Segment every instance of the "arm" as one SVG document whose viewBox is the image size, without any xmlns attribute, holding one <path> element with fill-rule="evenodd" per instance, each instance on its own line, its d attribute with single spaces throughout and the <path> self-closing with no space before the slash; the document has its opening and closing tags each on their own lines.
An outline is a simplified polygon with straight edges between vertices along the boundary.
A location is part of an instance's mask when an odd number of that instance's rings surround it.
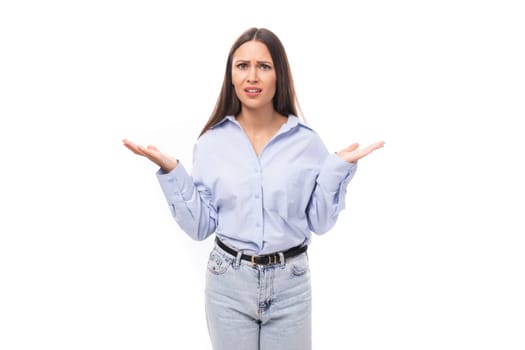
<svg viewBox="0 0 525 350">
<path fill-rule="evenodd" d="M 184 232 L 185 231 L 192 239 L 199 240 L 203 240 L 216 230 L 217 212 L 213 205 L 211 192 L 204 185 L 194 170 L 194 177 L 190 177 L 181 163 L 172 171 L 166 174 L 161 168 L 157 173 L 157 177 L 172 214 L 174 218 Z"/>
<path fill-rule="evenodd" d="M 160 167 L 160 169 L 157 173 L 157 177 L 174 218 L 182 229 L 192 238 L 196 240 L 202 240 L 209 236 L 215 229 L 216 225 L 216 211 L 211 202 L 212 197 L 210 191 L 209 192 L 199 179 L 194 180 L 186 171 L 182 165 L 174 158 L 166 155 L 159 151 L 156 147 L 152 146 L 143 147 L 135 144 L 128 140 L 123 140 L 124 146 L 131 150 L 135 154 L 145 157 Z"/>
<path fill-rule="evenodd" d="M 307 217 L 310 230 L 316 233 L 321 234 L 326 232 L 334 226 L 337 220 L 339 212 L 345 208 L 345 198 L 347 186 L 357 170 L 357 161 L 385 145 L 381 140 L 362 149 L 358 149 L 359 145 L 355 143 L 333 155 L 328 156 L 322 166 L 313 192 L 307 210 Z"/>
<path fill-rule="evenodd" d="M 315 187 L 309 202 L 307 209 L 307 214 L 308 224 L 311 231 L 320 234 L 325 233 L 333 227 L 337 220 L 339 212 L 345 208 L 345 198 L 347 185 L 353 177 L 357 169 L 357 163 L 349 163 L 344 161 L 334 154 L 327 157 L 322 166 L 316 181 Z"/>
</svg>

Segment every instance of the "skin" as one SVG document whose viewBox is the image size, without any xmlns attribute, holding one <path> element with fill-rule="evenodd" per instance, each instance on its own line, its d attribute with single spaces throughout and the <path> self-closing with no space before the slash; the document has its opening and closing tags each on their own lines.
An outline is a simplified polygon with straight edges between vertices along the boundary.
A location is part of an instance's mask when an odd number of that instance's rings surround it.
<svg viewBox="0 0 525 350">
<path fill-rule="evenodd" d="M 232 61 L 232 81 L 237 96 L 241 102 L 241 112 L 235 117 L 247 135 L 257 155 L 259 155 L 266 144 L 287 120 L 287 117 L 281 115 L 275 111 L 273 104 L 273 100 L 276 90 L 276 81 L 277 79 L 272 58 L 270 53 L 265 44 L 258 41 L 249 41 L 240 46 L 234 53 Z"/>
<path fill-rule="evenodd" d="M 232 80 L 236 94 L 241 103 L 241 112 L 235 117 L 248 136 L 255 152 L 259 155 L 266 144 L 286 121 L 287 117 L 276 112 L 273 106 L 273 99 L 276 89 L 276 75 L 270 53 L 265 44 L 258 41 L 249 41 L 240 46 L 234 53 L 232 63 Z M 157 165 L 165 172 L 170 172 L 178 165 L 178 161 L 171 156 L 165 154 L 152 145 L 145 147 L 124 139 L 122 144 L 134 153 L 148 159 Z M 354 143 L 335 153 L 344 161 L 353 163 L 385 145 L 384 141 L 379 141 L 360 149 L 359 143 Z"/>
</svg>

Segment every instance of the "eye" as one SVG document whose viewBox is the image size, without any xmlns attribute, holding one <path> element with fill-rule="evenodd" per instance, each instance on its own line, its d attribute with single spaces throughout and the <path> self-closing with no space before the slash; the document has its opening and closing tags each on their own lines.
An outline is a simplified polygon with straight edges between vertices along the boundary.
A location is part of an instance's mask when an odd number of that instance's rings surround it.
<svg viewBox="0 0 525 350">
<path fill-rule="evenodd" d="M 260 68 L 263 70 L 270 70 L 273 68 L 270 65 L 263 63 L 261 65 L 260 63 Z"/>
<path fill-rule="evenodd" d="M 241 62 L 242 63 L 239 63 L 235 66 L 239 69 L 243 70 L 247 68 L 249 66 L 245 63 Z"/>
</svg>

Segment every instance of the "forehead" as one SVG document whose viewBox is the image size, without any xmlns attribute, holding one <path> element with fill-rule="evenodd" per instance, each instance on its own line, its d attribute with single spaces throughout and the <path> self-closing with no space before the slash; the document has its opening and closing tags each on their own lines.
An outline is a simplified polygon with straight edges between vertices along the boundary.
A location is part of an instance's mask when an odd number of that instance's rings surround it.
<svg viewBox="0 0 525 350">
<path fill-rule="evenodd" d="M 246 60 L 267 61 L 272 62 L 271 55 L 266 45 L 259 41 L 252 40 L 244 43 L 234 52 L 233 57 L 234 60 Z"/>
</svg>

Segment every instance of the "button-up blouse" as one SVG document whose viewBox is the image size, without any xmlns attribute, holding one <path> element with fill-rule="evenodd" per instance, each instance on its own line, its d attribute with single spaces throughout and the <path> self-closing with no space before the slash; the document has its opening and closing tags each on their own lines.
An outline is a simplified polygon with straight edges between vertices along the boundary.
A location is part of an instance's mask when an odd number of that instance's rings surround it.
<svg viewBox="0 0 525 350">
<path fill-rule="evenodd" d="M 346 189 L 357 168 L 357 163 L 348 163 L 334 154 L 330 154 L 318 134 L 295 116 L 289 115 L 288 120 L 257 155 L 243 129 L 233 116 L 227 116 L 199 138 L 193 149 L 193 167 L 190 175 L 181 163 L 169 173 L 157 172 L 158 179 L 173 216 L 183 231 L 196 240 L 203 240 L 215 233 L 225 244 L 249 254 L 264 254 L 283 251 L 297 245 L 310 244 L 311 232 L 322 234 L 331 229 L 336 222 L 339 212 L 344 209 Z"/>
</svg>

